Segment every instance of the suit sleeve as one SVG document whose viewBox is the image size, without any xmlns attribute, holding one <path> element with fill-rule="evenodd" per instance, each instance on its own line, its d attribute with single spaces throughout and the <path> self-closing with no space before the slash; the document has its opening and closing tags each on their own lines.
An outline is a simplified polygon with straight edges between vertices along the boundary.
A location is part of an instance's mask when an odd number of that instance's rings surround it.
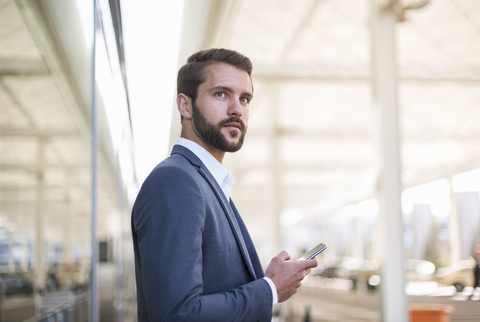
<svg viewBox="0 0 480 322">
<path fill-rule="evenodd" d="M 150 321 L 270 321 L 272 312 L 272 298 L 270 286 L 265 280 L 259 279 L 223 293 L 203 295 L 202 263 L 202 237 L 205 221 L 204 201 L 198 184 L 186 170 L 176 167 L 164 167 L 153 172 L 145 182 L 137 198 L 133 211 L 132 221 L 134 244 L 136 254 L 137 294 L 146 304 L 146 315 Z"/>
</svg>

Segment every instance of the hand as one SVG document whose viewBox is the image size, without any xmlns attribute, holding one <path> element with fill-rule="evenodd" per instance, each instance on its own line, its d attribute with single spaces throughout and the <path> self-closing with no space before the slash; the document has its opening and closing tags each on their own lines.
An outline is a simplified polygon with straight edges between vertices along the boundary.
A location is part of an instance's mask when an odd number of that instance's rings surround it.
<svg viewBox="0 0 480 322">
<path fill-rule="evenodd" d="M 301 285 L 302 280 L 309 274 L 312 268 L 317 266 L 318 264 L 315 259 L 287 262 L 290 258 L 289 253 L 282 251 L 272 259 L 265 272 L 265 276 L 271 279 L 277 290 L 278 298 L 278 302 L 284 302 L 297 292 L 297 290 Z"/>
</svg>

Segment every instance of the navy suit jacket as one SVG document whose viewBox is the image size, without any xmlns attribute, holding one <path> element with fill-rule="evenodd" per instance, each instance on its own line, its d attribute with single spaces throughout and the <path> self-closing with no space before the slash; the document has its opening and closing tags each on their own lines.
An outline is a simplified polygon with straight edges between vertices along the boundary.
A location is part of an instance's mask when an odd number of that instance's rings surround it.
<svg viewBox="0 0 480 322">
<path fill-rule="evenodd" d="M 234 205 L 227 200 L 223 192 L 211 174 L 197 156 L 185 147 L 177 145 L 173 149 L 171 156 L 157 166 L 146 179 L 136 199 L 132 213 L 132 229 L 135 258 L 135 267 L 137 287 L 138 318 L 139 322 L 150 321 L 271 321 L 272 313 L 272 299 L 271 288 L 263 278 L 264 274 L 254 246 L 245 226 Z"/>
</svg>

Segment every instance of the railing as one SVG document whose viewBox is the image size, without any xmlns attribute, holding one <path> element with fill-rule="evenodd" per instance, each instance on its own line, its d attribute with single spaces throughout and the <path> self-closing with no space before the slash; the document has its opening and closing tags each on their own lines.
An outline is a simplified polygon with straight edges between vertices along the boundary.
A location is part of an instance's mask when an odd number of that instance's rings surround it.
<svg viewBox="0 0 480 322">
<path fill-rule="evenodd" d="M 80 294 L 75 295 L 70 292 L 57 292 L 59 293 L 48 294 L 41 299 L 40 309 L 40 313 L 39 313 L 33 317 L 26 320 L 24 322 L 70 322 L 87 322 L 89 318 L 89 298 L 90 300 L 89 292 L 85 292 Z"/>
</svg>

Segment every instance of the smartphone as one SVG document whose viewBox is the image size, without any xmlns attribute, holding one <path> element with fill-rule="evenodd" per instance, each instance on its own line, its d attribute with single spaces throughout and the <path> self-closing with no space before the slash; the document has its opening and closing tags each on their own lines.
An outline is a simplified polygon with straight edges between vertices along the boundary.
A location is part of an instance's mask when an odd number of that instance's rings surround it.
<svg viewBox="0 0 480 322">
<path fill-rule="evenodd" d="M 316 256 L 327 248 L 327 247 L 325 244 L 321 243 L 303 255 L 299 260 L 306 260 L 314 258 Z"/>
</svg>

